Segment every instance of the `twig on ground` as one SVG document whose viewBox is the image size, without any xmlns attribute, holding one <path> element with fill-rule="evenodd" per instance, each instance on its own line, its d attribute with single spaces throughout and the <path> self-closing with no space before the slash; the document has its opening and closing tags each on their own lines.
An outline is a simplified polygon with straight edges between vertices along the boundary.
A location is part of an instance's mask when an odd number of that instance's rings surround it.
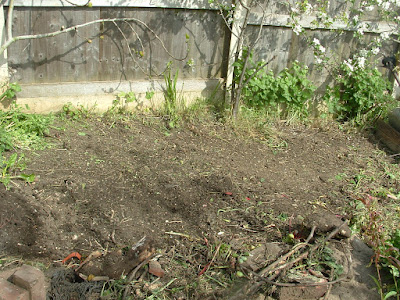
<svg viewBox="0 0 400 300">
<path fill-rule="evenodd" d="M 140 264 L 136 266 L 134 270 L 132 270 L 132 271 L 127 279 L 127 281 L 128 283 L 132 281 L 136 275 L 136 274 L 140 268 L 141 268 L 149 262 L 155 255 L 153 255 L 148 258 L 140 263 Z M 128 284 L 125 288 L 122 298 L 122 299 L 126 299 L 126 298 L 128 294 L 131 290 L 131 286 Z"/>
<path fill-rule="evenodd" d="M 214 261 L 216 257 L 219 252 L 219 250 L 221 246 L 221 243 L 216 249 L 216 250 L 212 259 L 199 273 L 198 276 L 202 276 L 200 275 L 205 274 Z"/>
<path fill-rule="evenodd" d="M 300 261 L 308 256 L 331 239 L 347 224 L 347 220 L 340 225 L 336 228 L 320 242 L 314 245 L 307 251 L 301 254 L 296 258 L 295 258 L 290 261 L 283 264 L 282 263 L 295 254 L 295 252 L 308 245 L 308 243 L 312 238 L 316 229 L 315 226 L 312 228 L 310 233 L 305 243 L 301 243 L 296 245 L 286 254 L 267 267 L 260 271 L 256 276 L 259 279 L 252 285 L 248 284 L 241 289 L 242 294 L 250 295 L 255 293 L 260 287 L 264 282 L 266 282 L 275 286 L 308 286 L 331 285 L 344 280 L 348 277 L 341 278 L 334 281 L 330 281 L 322 283 L 299 283 L 301 284 L 293 283 L 280 283 L 273 280 L 280 275 L 284 271 L 289 269 L 296 263 Z M 236 299 L 234 295 L 231 299 Z M 270 276 L 264 276 L 270 274 Z"/>
<path fill-rule="evenodd" d="M 184 237 L 190 240 L 198 240 L 198 238 L 191 237 L 191 236 L 186 234 L 170 231 L 169 232 L 165 232 L 165 234 L 167 234 L 179 236 Z"/>
</svg>

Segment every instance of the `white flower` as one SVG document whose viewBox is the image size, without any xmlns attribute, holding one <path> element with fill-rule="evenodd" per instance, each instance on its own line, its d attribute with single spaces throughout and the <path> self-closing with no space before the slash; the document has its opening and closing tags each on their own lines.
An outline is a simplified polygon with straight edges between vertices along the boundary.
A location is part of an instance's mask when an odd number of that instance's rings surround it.
<svg viewBox="0 0 400 300">
<path fill-rule="evenodd" d="M 327 18 L 327 14 L 324 12 L 319 12 L 317 15 L 318 18 L 323 19 Z"/>
<path fill-rule="evenodd" d="M 380 36 L 382 40 L 386 40 L 390 37 L 390 33 L 388 32 L 382 32 L 380 35 Z"/>
<path fill-rule="evenodd" d="M 370 6 L 365 7 L 365 10 L 368 11 L 373 11 L 374 10 L 374 6 L 372 5 Z"/>
<path fill-rule="evenodd" d="M 382 8 L 385 10 L 389 10 L 390 6 L 390 3 L 389 2 L 385 2 L 382 4 Z"/>
<path fill-rule="evenodd" d="M 366 57 L 358 57 L 357 60 L 358 67 L 363 68 L 364 68 L 366 59 L 364 58 Z"/>
<path fill-rule="evenodd" d="M 355 70 L 354 69 L 353 65 L 350 63 L 352 62 L 350 58 L 347 62 L 347 60 L 344 61 L 344 63 L 350 70 L 351 71 Z"/>
<path fill-rule="evenodd" d="M 365 49 L 361 49 L 359 53 L 360 53 L 360 56 L 365 57 L 368 55 L 368 51 Z"/>
<path fill-rule="evenodd" d="M 377 48 L 374 48 L 371 50 L 372 54 L 376 55 L 380 52 L 380 48 L 379 47 L 375 47 Z"/>
<path fill-rule="evenodd" d="M 312 12 L 313 8 L 313 6 L 309 3 L 307 3 L 305 9 L 305 14 L 310 14 Z"/>
<path fill-rule="evenodd" d="M 302 32 L 302 28 L 301 25 L 298 24 L 297 23 L 293 29 L 293 32 L 297 35 L 298 35 Z"/>
<path fill-rule="evenodd" d="M 376 1 L 378 5 L 381 5 L 383 1 L 382 0 L 378 0 Z"/>
<path fill-rule="evenodd" d="M 353 18 L 353 20 L 356 24 L 358 22 L 359 18 L 358 14 L 357 16 L 356 14 Z"/>
<path fill-rule="evenodd" d="M 361 35 L 364 35 L 364 32 L 367 28 L 366 24 L 362 24 L 358 26 L 357 33 Z"/>
<path fill-rule="evenodd" d="M 320 64 L 324 61 L 319 57 L 315 57 L 315 62 L 316 64 Z"/>
<path fill-rule="evenodd" d="M 319 47 L 319 50 L 323 53 L 325 53 L 326 50 L 325 47 L 324 48 L 321 44 Z"/>
<path fill-rule="evenodd" d="M 316 38 L 313 39 L 313 44 L 317 46 L 321 45 L 319 40 Z"/>
</svg>

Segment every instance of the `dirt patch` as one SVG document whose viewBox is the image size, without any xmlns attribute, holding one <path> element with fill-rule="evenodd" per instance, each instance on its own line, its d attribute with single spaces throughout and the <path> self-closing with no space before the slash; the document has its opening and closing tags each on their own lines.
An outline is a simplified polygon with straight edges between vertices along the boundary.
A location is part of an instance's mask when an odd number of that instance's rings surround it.
<svg viewBox="0 0 400 300">
<path fill-rule="evenodd" d="M 148 124 L 148 119 L 110 121 L 95 119 L 62 123 L 59 130 L 53 130 L 47 140 L 54 145 L 49 149 L 28 154 L 30 171 L 36 174 L 37 180 L 31 185 L 15 182 L 8 191 L 0 186 L 0 249 L 4 254 L 49 262 L 58 261 L 74 250 L 86 255 L 95 250 L 115 249 L 134 244 L 144 236 L 148 236 L 165 256 L 178 254 L 191 260 L 175 265 L 166 265 L 166 282 L 175 276 L 181 276 L 174 283 L 175 287 L 191 285 L 185 278 L 194 278 L 209 260 L 204 243 L 212 244 L 218 241 L 231 245 L 234 251 L 245 251 L 251 245 L 282 240 L 288 232 L 297 226 L 299 235 L 320 217 L 328 214 L 339 218 L 344 217 L 349 195 L 334 177 L 345 172 L 367 168 L 368 164 L 386 158 L 379 154 L 377 146 L 361 135 L 344 133 L 334 128 L 317 128 L 280 125 L 274 128 L 274 140 L 263 141 L 241 137 L 229 128 L 216 124 L 193 124 L 167 132 L 159 123 Z M 189 298 L 201 298 L 208 294 L 198 295 L 188 288 L 184 291 Z M 216 291 L 208 291 L 218 298 Z"/>
</svg>

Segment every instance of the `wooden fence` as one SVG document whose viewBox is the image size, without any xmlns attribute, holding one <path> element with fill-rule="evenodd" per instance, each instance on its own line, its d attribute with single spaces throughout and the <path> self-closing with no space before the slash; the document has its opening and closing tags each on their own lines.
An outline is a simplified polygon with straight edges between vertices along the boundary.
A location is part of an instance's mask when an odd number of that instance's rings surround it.
<svg viewBox="0 0 400 300">
<path fill-rule="evenodd" d="M 141 0 L 137 1 L 115 0 L 91 0 L 91 7 L 72 5 L 70 1 L 62 0 L 16 0 L 13 21 L 13 35 L 36 34 L 55 31 L 99 19 L 118 18 L 132 18 L 134 22 L 112 22 L 96 23 L 83 28 L 50 38 L 19 41 L 10 46 L 8 50 L 8 66 L 13 70 L 11 80 L 31 86 L 42 84 L 52 85 L 74 83 L 73 89 L 78 93 L 80 88 L 75 84 L 98 82 L 138 82 L 158 79 L 171 61 L 173 70 L 179 70 L 179 77 L 182 81 L 189 80 L 197 80 L 201 81 L 229 79 L 232 69 L 232 46 L 236 41 L 236 35 L 228 29 L 217 8 L 209 5 L 207 0 Z M 310 66 L 312 80 L 323 88 L 329 77 L 314 68 L 314 55 L 303 36 L 294 34 L 288 23 L 289 7 L 280 5 L 278 1 L 270 1 L 263 20 L 261 11 L 255 11 L 250 17 L 246 34 L 247 41 L 257 35 L 262 19 L 263 23 L 261 38 L 255 49 L 255 58 L 267 60 L 276 55 L 268 68 L 277 72 L 290 65 L 293 60 L 297 60 Z M 321 40 L 321 44 L 329 51 L 335 51 L 339 58 L 347 58 L 352 48 L 363 46 L 353 38 L 354 28 L 349 28 L 343 24 L 335 23 L 331 27 L 345 30 L 339 39 L 334 40 L 331 32 L 322 26 L 310 25 L 317 17 L 311 15 L 301 20 L 302 26 L 313 36 Z M 386 25 L 375 21 L 375 14 L 370 14 L 364 21 L 373 24 L 367 31 L 366 40 L 384 30 Z M 342 1 L 330 0 L 330 14 L 337 14 L 349 9 L 341 6 Z M 397 51 L 394 44 L 385 44 L 380 54 L 391 55 Z M 23 97 L 43 97 L 50 92 L 44 88 L 42 96 L 36 86 L 36 94 L 31 94 L 28 87 Z M 106 93 L 115 89 L 107 90 L 104 85 L 99 89 Z M 243 13 L 238 12 L 235 17 L 239 20 L 243 17 Z M 86 0 L 77 0 L 74 4 L 85 4 Z M 3 12 L 7 13 L 7 5 Z"/>
</svg>

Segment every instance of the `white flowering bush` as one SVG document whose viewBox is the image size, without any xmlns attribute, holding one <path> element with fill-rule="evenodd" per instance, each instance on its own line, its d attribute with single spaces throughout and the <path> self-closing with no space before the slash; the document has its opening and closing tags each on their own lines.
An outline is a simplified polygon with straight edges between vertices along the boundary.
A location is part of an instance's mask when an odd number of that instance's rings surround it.
<svg viewBox="0 0 400 300">
<path fill-rule="evenodd" d="M 336 69 L 335 85 L 327 90 L 324 98 L 328 104 L 329 111 L 336 116 L 339 121 L 349 121 L 353 122 L 357 125 L 363 126 L 374 120 L 378 117 L 387 113 L 387 110 L 394 106 L 394 100 L 391 94 L 391 84 L 387 79 L 383 78 L 381 73 L 375 68 L 371 67 L 364 57 L 358 57 L 343 61 L 341 65 Z"/>
</svg>

